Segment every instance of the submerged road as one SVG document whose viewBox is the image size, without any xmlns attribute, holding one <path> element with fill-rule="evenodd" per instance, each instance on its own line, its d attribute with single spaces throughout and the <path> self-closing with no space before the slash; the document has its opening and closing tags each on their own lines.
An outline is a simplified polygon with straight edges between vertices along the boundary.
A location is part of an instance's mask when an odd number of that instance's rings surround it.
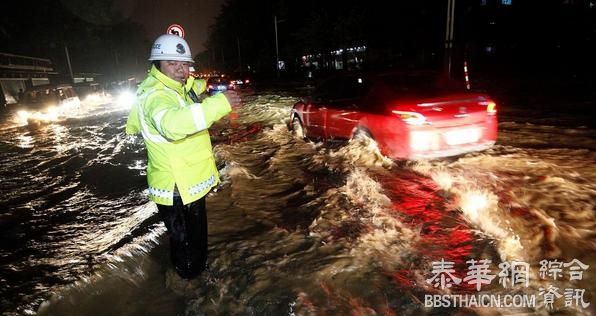
<svg viewBox="0 0 596 316">
<path fill-rule="evenodd" d="M 556 310 L 571 314 L 591 314 L 594 310 L 596 172 L 596 131 L 567 117 L 548 117 L 526 110 L 523 104 L 500 108 L 498 144 L 488 151 L 440 160 L 397 163 L 381 156 L 371 140 L 324 144 L 292 138 L 285 125 L 298 91 L 263 91 L 245 95 L 239 113 L 211 128 L 217 161 L 226 162 L 222 174 L 223 183 L 207 200 L 210 246 L 209 269 L 193 282 L 180 281 L 169 266 L 165 229 L 158 219 L 155 206 L 146 200 L 145 157 L 142 139 L 123 135 L 128 110 L 109 101 L 87 104 L 57 121 L 30 125 L 16 119 L 16 109 L 0 112 L 0 313 L 8 315 L 193 315 L 197 314 L 302 315 L 324 314 L 387 315 L 431 313 L 535 313 Z M 491 299 L 518 294 L 522 304 L 456 307 L 434 297 L 448 295 L 485 295 Z M 501 271 L 514 262 L 527 264 L 526 277 L 513 280 Z"/>
</svg>

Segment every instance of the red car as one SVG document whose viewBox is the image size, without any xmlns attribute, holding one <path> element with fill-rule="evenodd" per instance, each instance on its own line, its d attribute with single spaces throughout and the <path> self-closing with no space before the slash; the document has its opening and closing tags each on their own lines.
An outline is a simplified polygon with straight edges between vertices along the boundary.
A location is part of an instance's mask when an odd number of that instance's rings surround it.
<svg viewBox="0 0 596 316">
<path fill-rule="evenodd" d="M 487 149 L 495 143 L 497 135 L 497 114 L 495 102 L 487 95 L 466 90 L 465 84 L 452 81 L 434 72 L 399 73 L 393 72 L 368 75 L 351 74 L 338 76 L 326 81 L 316 89 L 312 96 L 305 98 L 292 107 L 290 120 L 291 124 L 290 128 L 298 137 L 324 139 L 348 139 L 361 135 L 368 136 L 376 141 L 381 152 L 392 159 L 422 159 L 452 156 Z"/>
</svg>

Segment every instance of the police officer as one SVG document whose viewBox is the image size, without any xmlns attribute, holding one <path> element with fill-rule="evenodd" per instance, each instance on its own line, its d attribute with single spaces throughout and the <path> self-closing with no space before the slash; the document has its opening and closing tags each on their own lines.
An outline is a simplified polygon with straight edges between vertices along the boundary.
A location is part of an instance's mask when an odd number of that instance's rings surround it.
<svg viewBox="0 0 596 316">
<path fill-rule="evenodd" d="M 205 81 L 189 76 L 189 68 L 193 62 L 189 46 L 185 40 L 179 36 L 167 34 L 159 36 L 153 43 L 149 60 L 153 63 L 147 77 L 140 85 L 137 91 L 137 100 L 129 115 L 126 127 L 126 134 L 142 134 L 148 153 L 147 177 L 149 189 L 149 198 L 157 204 L 160 217 L 164 222 L 170 236 L 171 258 L 177 272 L 182 278 L 190 279 L 201 273 L 206 266 L 207 254 L 207 221 L 205 203 L 205 195 L 220 182 L 213 154 L 208 128 L 231 111 L 231 106 L 239 102 L 238 96 L 233 91 L 209 97 L 200 102 L 198 97 L 205 89 Z"/>
</svg>

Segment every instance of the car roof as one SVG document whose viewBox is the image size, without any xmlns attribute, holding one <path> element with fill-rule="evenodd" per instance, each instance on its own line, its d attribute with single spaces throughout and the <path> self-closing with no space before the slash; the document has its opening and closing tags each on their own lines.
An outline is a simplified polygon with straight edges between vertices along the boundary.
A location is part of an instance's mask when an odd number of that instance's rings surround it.
<svg viewBox="0 0 596 316">
<path fill-rule="evenodd" d="M 373 77 L 396 76 L 441 76 L 445 75 L 440 71 L 423 69 L 413 70 L 406 69 L 404 70 L 386 70 L 362 71 L 358 71 L 340 72 L 330 76 L 329 78 L 342 77 L 351 77 L 362 76 L 371 78 Z"/>
</svg>

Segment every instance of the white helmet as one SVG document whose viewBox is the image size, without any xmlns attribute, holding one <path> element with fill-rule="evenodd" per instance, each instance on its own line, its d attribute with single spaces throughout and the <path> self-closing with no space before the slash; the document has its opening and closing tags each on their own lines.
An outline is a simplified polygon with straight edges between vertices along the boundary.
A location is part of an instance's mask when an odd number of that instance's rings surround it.
<svg viewBox="0 0 596 316">
<path fill-rule="evenodd" d="M 184 39 L 176 35 L 168 34 L 164 34 L 157 38 L 152 46 L 149 61 L 160 60 L 167 60 L 180 61 L 193 62 L 189 45 Z"/>
</svg>

